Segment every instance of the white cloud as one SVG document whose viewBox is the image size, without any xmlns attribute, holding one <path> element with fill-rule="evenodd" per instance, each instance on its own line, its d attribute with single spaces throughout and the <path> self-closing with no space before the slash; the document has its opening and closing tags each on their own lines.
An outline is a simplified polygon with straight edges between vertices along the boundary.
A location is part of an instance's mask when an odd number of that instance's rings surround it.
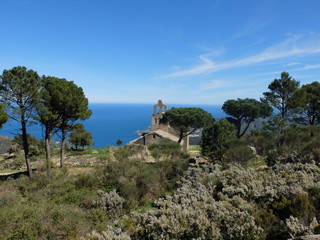
<svg viewBox="0 0 320 240">
<path fill-rule="evenodd" d="M 160 78 L 172 78 L 193 76 L 215 72 L 227 69 L 254 65 L 259 63 L 263 63 L 275 60 L 300 57 L 304 56 L 308 56 L 316 54 L 320 54 L 320 36 L 313 34 L 302 36 L 292 36 L 281 42 L 275 45 L 269 47 L 265 49 L 259 53 L 251 56 L 233 60 L 222 62 L 215 62 L 210 58 L 212 53 L 211 52 L 206 54 L 200 55 L 199 58 L 202 63 L 184 70 L 180 70 L 163 76 Z"/>
<path fill-rule="evenodd" d="M 233 82 L 226 80 L 212 80 L 204 84 L 201 88 L 201 90 L 205 90 L 216 89 L 229 87 L 233 85 Z"/>
<path fill-rule="evenodd" d="M 315 64 L 313 65 L 305 65 L 304 67 L 300 68 L 293 69 L 293 70 L 298 71 L 303 70 L 316 69 L 320 68 L 320 64 Z"/>
<path fill-rule="evenodd" d="M 253 42 L 246 46 L 246 48 L 251 48 L 256 46 L 259 45 L 265 41 L 265 39 L 263 38 L 258 40 L 254 42 Z"/>
<path fill-rule="evenodd" d="M 252 33 L 257 31 L 269 25 L 273 22 L 273 19 L 271 18 L 267 18 L 269 19 L 252 19 L 243 29 L 230 39 L 228 40 L 231 41 L 232 41 L 246 36 L 252 34 Z"/>
<path fill-rule="evenodd" d="M 275 75 L 279 75 L 280 77 L 281 71 L 274 71 L 272 72 L 268 72 L 255 74 L 252 76 L 262 76 Z"/>
<path fill-rule="evenodd" d="M 302 63 L 296 62 L 290 62 L 292 63 L 285 64 L 284 67 L 287 67 L 301 64 Z"/>
</svg>

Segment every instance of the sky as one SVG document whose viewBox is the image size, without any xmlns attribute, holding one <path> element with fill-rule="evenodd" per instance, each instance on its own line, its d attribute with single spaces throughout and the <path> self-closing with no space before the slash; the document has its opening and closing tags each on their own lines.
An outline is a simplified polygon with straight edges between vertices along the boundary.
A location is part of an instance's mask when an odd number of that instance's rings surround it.
<svg viewBox="0 0 320 240">
<path fill-rule="evenodd" d="M 248 98 L 259 99 L 268 89 L 268 84 L 285 71 L 302 84 L 320 81 L 320 0 L 152 0 L 0 0 L 0 71 L 17 66 L 25 66 L 36 71 L 41 75 L 53 76 L 73 81 L 82 88 L 91 103 L 156 103 L 159 98 L 166 103 L 218 105 L 229 99 Z"/>
</svg>

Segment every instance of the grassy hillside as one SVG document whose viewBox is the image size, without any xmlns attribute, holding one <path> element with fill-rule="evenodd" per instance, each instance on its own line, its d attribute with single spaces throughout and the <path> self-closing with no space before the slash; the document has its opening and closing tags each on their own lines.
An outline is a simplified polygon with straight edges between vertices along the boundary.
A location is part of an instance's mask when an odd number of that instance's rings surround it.
<svg viewBox="0 0 320 240">
<path fill-rule="evenodd" d="M 125 147 L 97 150 L 87 150 L 83 152 L 70 152 L 72 162 L 77 158 L 82 159 L 82 165 L 71 164 L 67 167 L 62 169 L 55 168 L 49 178 L 43 168 L 39 166 L 33 179 L 21 175 L 18 179 L 9 179 L 5 181 L 0 181 L 0 231 L 1 239 L 20 239 L 78 239 L 94 230 L 101 231 L 105 229 L 118 217 L 133 211 L 143 211 L 151 207 L 154 200 L 174 190 L 176 185 L 188 166 L 188 156 L 175 146 L 178 144 L 165 142 L 153 146 L 153 149 L 161 149 L 164 153 L 157 153 L 159 157 L 163 156 L 167 160 L 151 163 L 142 162 L 137 159 L 128 159 L 137 153 Z M 112 151 L 113 159 L 109 158 Z M 89 163 L 95 162 L 93 167 Z M 114 201 L 119 201 L 116 205 Z"/>
<path fill-rule="evenodd" d="M 261 240 L 286 239 L 297 236 L 320 233 L 320 160 L 319 127 L 286 127 L 282 132 L 266 129 L 255 131 L 243 138 L 225 142 L 218 158 L 216 154 L 209 155 L 199 163 L 189 165 L 189 158 L 197 156 L 201 151 L 200 146 L 193 146 L 188 153 L 181 151 L 179 144 L 165 140 L 147 147 L 143 146 L 110 147 L 101 149 L 87 149 L 83 151 L 69 151 L 66 158 L 66 167 L 61 169 L 54 166 L 52 174 L 49 178 L 45 170 L 43 156 L 34 159 L 33 166 L 37 166 L 34 178 L 29 179 L 25 176 L 0 182 L 0 233 L 2 239 L 99 239 L 218 239 L 223 240 L 236 239 Z M 53 157 L 53 166 L 58 165 L 58 157 Z M 256 153 L 251 152 L 254 146 Z M 13 162 L 19 158 L 11 158 Z"/>
</svg>

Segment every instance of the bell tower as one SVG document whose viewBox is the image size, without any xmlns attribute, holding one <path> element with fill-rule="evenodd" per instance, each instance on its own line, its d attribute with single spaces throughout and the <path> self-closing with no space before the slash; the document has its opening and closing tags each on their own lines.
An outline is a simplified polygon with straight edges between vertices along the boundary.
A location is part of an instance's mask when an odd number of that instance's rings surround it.
<svg viewBox="0 0 320 240">
<path fill-rule="evenodd" d="M 160 121 L 168 107 L 161 101 L 163 100 L 158 100 L 158 103 L 154 105 L 153 110 L 151 126 L 151 130 L 154 131 L 160 129 Z"/>
</svg>

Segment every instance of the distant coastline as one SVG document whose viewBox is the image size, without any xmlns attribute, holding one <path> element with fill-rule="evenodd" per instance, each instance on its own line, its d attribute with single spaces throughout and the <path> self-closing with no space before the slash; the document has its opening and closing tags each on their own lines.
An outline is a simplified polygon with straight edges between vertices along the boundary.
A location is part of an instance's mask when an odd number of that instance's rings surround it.
<svg viewBox="0 0 320 240">
<path fill-rule="evenodd" d="M 134 134 L 135 131 L 146 129 L 150 126 L 151 116 L 153 109 L 153 104 L 120 103 L 90 103 L 89 106 L 93 113 L 91 118 L 83 122 L 87 131 L 92 133 L 95 148 L 96 147 L 103 147 L 111 145 L 116 145 L 116 140 L 121 139 L 124 144 L 126 144 L 138 136 Z M 220 118 L 226 116 L 221 109 L 221 105 L 199 105 L 177 104 L 168 104 L 169 109 L 173 107 L 200 107 L 212 114 L 213 118 Z M 6 123 L 0 131 L 0 135 L 12 137 L 18 132 L 19 126 L 16 122 L 11 120 Z M 35 136 L 39 139 L 43 138 L 41 125 L 37 124 L 38 125 L 29 126 L 28 130 L 31 135 Z M 59 139 L 55 136 L 55 140 L 59 141 Z"/>
</svg>

